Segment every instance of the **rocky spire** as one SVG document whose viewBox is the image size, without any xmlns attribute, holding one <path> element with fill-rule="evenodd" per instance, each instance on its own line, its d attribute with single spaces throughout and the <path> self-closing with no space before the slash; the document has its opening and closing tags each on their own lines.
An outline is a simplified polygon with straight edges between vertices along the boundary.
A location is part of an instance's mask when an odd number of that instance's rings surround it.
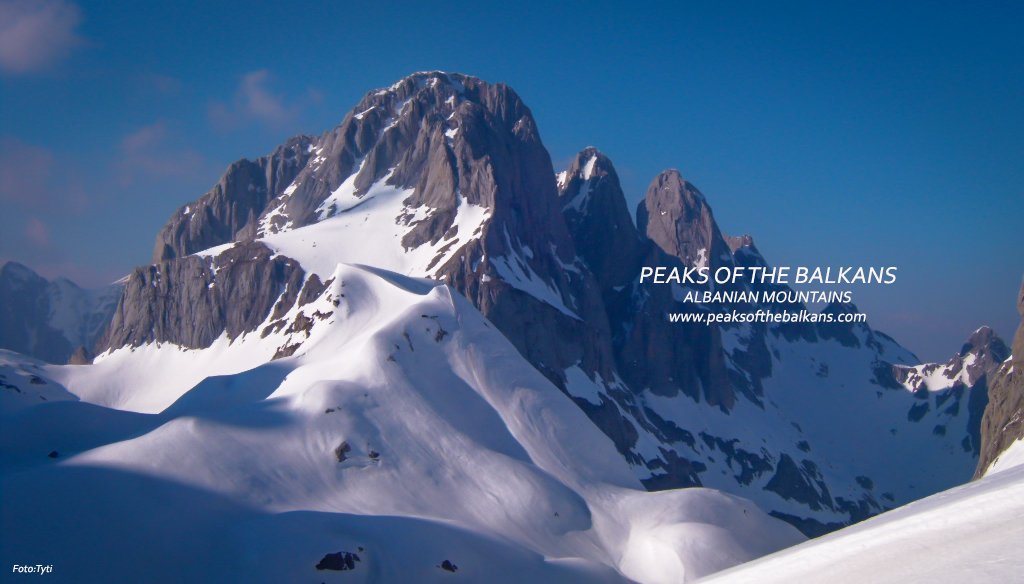
<svg viewBox="0 0 1024 584">
<path fill-rule="evenodd" d="M 558 195 L 564 217 L 577 249 L 597 278 L 603 290 L 629 284 L 636 273 L 643 246 L 641 238 L 630 216 L 618 176 L 610 159 L 593 147 L 588 147 L 577 154 L 566 170 L 557 175 Z"/>
<path fill-rule="evenodd" d="M 1011 445 L 1024 437 L 1024 285 L 1023 283 L 1017 299 L 1017 309 L 1023 320 L 1016 332 L 1012 347 L 1012 356 L 1004 361 L 999 369 L 993 376 L 988 394 L 988 403 L 985 409 L 981 424 L 981 450 L 974 478 L 981 478 L 996 459 Z"/>
<path fill-rule="evenodd" d="M 671 169 L 662 172 L 653 180 L 648 189 L 644 201 L 640 203 L 637 213 L 639 230 L 668 254 L 678 258 L 687 266 L 707 266 L 712 269 L 732 263 L 731 252 L 702 193 L 694 186 L 683 178 L 677 170 Z"/>
</svg>

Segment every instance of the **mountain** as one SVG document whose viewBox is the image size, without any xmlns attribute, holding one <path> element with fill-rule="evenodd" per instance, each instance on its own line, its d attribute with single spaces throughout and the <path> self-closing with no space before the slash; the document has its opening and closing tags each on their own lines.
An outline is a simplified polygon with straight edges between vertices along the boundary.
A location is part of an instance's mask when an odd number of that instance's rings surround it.
<svg viewBox="0 0 1024 584">
<path fill-rule="evenodd" d="M 1007 347 L 990 329 L 981 328 L 947 364 L 924 364 L 886 335 L 861 323 L 707 325 L 670 323 L 667 313 L 772 310 L 798 312 L 807 308 L 796 300 L 774 305 L 724 303 L 696 306 L 681 303 L 685 287 L 640 284 L 642 266 L 695 267 L 769 266 L 750 236 L 731 236 L 720 231 L 705 195 L 673 169 L 654 178 L 636 212 L 638 231 L 633 229 L 611 161 L 588 147 L 557 178 L 564 215 L 584 260 L 602 283 L 617 372 L 629 393 L 569 388 L 585 411 L 614 401 L 631 433 L 610 433 L 647 487 L 653 489 L 693 485 L 710 486 L 747 497 L 813 536 L 966 481 L 979 456 L 981 417 L 987 402 L 987 380 L 1007 355 Z M 856 306 L 835 304 L 824 307 L 825 314 L 858 314 Z M 792 293 L 788 286 L 744 285 L 730 288 Z"/>
<path fill-rule="evenodd" d="M 556 174 L 529 109 L 511 88 L 459 74 L 420 72 L 366 95 L 335 128 L 318 137 L 296 136 L 264 158 L 233 163 L 213 190 L 177 210 L 157 236 L 152 262 L 127 276 L 92 365 L 49 366 L 13 353 L 0 353 L 0 455 L 3 533 L 19 533 L 8 559 L 61 548 L 82 578 L 213 579 L 301 580 L 338 568 L 363 581 L 434 581 L 459 572 L 472 580 L 619 581 L 663 582 L 691 580 L 853 523 L 966 482 L 979 463 L 1014 436 L 1000 430 L 1018 409 L 1006 387 L 1008 347 L 989 329 L 981 328 L 946 363 L 925 363 L 871 325 L 852 303 L 832 302 L 817 313 L 789 286 L 770 284 L 659 284 L 639 278 L 643 268 L 771 267 L 750 235 L 733 236 L 720 229 L 708 198 L 676 169 L 657 175 L 632 215 L 611 159 L 589 146 Z M 819 314 L 816 322 L 732 323 L 673 322 L 670 316 L 759 311 Z M 781 301 L 684 302 L 689 292 L 775 292 Z M 134 559 L 109 573 L 93 559 L 113 554 Z M 125 543 L 122 532 L 149 534 Z"/>
<path fill-rule="evenodd" d="M 121 285 L 116 283 L 100 289 L 83 289 L 67 279 L 46 280 L 24 265 L 14 262 L 6 262 L 0 268 L 0 347 L 15 351 L 53 363 L 66 363 L 73 355 L 80 361 L 91 359 L 91 353 L 110 320 L 121 294 Z"/>
<path fill-rule="evenodd" d="M 6 535 L 0 556 L 11 564 L 48 554 L 60 557 L 60 570 L 84 581 L 262 581 L 436 582 L 454 577 L 485 582 L 685 582 L 804 540 L 796 529 L 764 513 L 749 501 L 705 488 L 647 493 L 609 439 L 560 391 L 525 361 L 518 351 L 462 296 L 437 281 L 404 277 L 376 268 L 339 265 L 321 281 L 311 276 L 304 281 L 294 304 L 232 340 L 225 334 L 201 351 L 166 342 L 116 350 L 85 366 L 49 366 L 9 352 L 0 352 L 0 527 Z M 294 355 L 276 358 L 282 347 L 295 347 Z M 260 264 L 263 260 L 241 257 L 235 263 Z M 96 561 L 115 553 L 118 562 Z"/>
<path fill-rule="evenodd" d="M 682 302 L 688 288 L 639 282 L 643 266 L 702 267 L 769 265 L 749 236 L 731 236 L 721 231 L 706 196 L 674 169 L 654 178 L 633 218 L 611 161 L 593 147 L 585 149 L 557 176 L 528 107 L 509 87 L 458 74 L 424 71 L 366 95 L 336 128 L 316 138 L 297 136 L 261 160 L 234 163 L 214 190 L 181 208 L 158 235 L 153 265 L 132 272 L 102 345 L 108 352 L 167 344 L 200 351 L 256 333 L 303 329 L 313 322 L 288 323 L 282 315 L 324 287 L 338 264 L 364 265 L 446 283 L 472 303 L 536 370 L 567 395 L 607 435 L 646 489 L 708 486 L 745 497 L 810 534 L 819 534 L 968 480 L 978 460 L 980 421 L 1001 341 L 991 335 L 972 340 L 957 364 L 925 365 L 889 337 L 863 323 L 706 324 L 669 322 L 667 314 L 766 310 L 798 312 L 808 309 L 787 286 L 759 285 L 755 289 L 781 292 L 787 299 L 775 304 L 724 303 L 703 305 Z M 970 369 L 947 385 L 918 383 L 921 373 Z M 271 358 L 301 354 L 304 342 L 298 337 L 276 348 Z M 831 318 L 859 314 L 853 305 L 831 304 L 823 312 Z M 748 290 L 751 285 L 690 286 L 690 290 Z"/>
<path fill-rule="evenodd" d="M 1014 336 L 1011 358 L 1005 360 L 993 376 L 988 405 L 985 410 L 981 428 L 981 452 L 974 478 L 983 476 L 998 464 L 1004 465 L 1009 462 L 1005 459 L 1024 460 L 1024 387 L 1024 283 L 1017 299 L 1017 309 L 1023 319 Z"/>
<path fill-rule="evenodd" d="M 338 262 L 372 265 L 407 275 L 429 277 L 452 284 L 490 318 L 532 363 L 554 379 L 577 361 L 611 376 L 607 325 L 599 319 L 581 319 L 579 313 L 601 313 L 599 291 L 589 271 L 576 265 L 576 252 L 558 210 L 552 167 L 528 108 L 510 88 L 455 74 L 418 73 L 382 90 L 369 93 L 345 118 L 340 126 L 314 140 L 296 138 L 256 164 L 261 169 L 279 157 L 306 164 L 299 169 L 285 165 L 293 181 L 273 183 L 243 161 L 232 166 L 217 188 L 177 213 L 157 238 L 156 265 L 200 251 L 206 256 L 217 256 L 223 249 L 209 246 L 247 240 L 250 233 L 273 254 L 294 259 L 307 270 L 325 277 Z M 225 194 L 238 192 L 246 195 L 244 206 Z M 131 340 L 172 340 L 159 335 Z M 139 304 L 130 294 L 124 306 Z M 145 327 L 135 327 L 136 335 L 145 335 Z M 236 218 L 226 228 L 225 217 Z"/>
</svg>

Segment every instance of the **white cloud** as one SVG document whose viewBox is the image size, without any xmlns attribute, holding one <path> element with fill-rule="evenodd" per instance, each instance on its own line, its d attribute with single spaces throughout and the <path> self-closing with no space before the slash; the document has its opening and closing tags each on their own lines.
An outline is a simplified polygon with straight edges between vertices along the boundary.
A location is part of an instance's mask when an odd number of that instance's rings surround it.
<svg viewBox="0 0 1024 584">
<path fill-rule="evenodd" d="M 42 248 L 49 247 L 50 241 L 49 230 L 46 224 L 36 218 L 31 218 L 26 225 L 24 233 L 28 241 L 37 246 Z"/>
<path fill-rule="evenodd" d="M 81 15 L 77 6 L 62 0 L 0 0 L 0 70 L 13 74 L 29 74 L 45 70 L 66 58 L 73 48 L 83 43 L 83 39 L 77 34 L 76 29 L 81 20 Z"/>
<path fill-rule="evenodd" d="M 319 93 L 311 89 L 303 96 L 290 100 L 271 89 L 272 76 L 268 70 L 260 69 L 246 74 L 242 77 L 232 99 L 228 102 L 214 101 L 209 108 L 209 118 L 214 125 L 223 128 L 231 128 L 240 126 L 247 122 L 255 122 L 274 127 L 284 127 L 295 122 L 302 110 L 312 103 L 316 103 L 322 99 Z"/>
<path fill-rule="evenodd" d="M 257 119 L 273 124 L 281 123 L 288 120 L 291 116 L 289 109 L 283 103 L 281 98 L 269 92 L 267 86 L 270 76 L 268 71 L 264 69 L 249 73 L 244 76 L 238 92 L 238 96 L 245 112 Z"/>
</svg>

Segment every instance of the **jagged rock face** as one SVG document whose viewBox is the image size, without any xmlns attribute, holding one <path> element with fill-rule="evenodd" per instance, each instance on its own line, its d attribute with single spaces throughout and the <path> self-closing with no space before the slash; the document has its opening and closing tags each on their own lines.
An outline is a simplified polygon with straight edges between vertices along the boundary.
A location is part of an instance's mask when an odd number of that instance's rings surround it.
<svg viewBox="0 0 1024 584">
<path fill-rule="evenodd" d="M 988 393 L 988 402 L 982 419 L 980 432 L 981 450 L 974 478 L 982 477 L 998 456 L 1016 441 L 1024 437 L 1024 285 L 1022 285 L 1017 302 L 1018 311 L 1022 317 L 1022 322 L 1016 331 L 1012 347 L 1012 357 L 1003 363 L 997 372 L 992 376 L 991 387 Z"/>
<path fill-rule="evenodd" d="M 252 161 L 244 159 L 231 164 L 215 187 L 201 198 L 178 209 L 157 235 L 153 256 L 154 263 L 173 258 L 186 256 L 192 253 L 237 240 L 251 238 L 255 231 L 256 221 L 266 209 L 267 204 L 291 183 L 310 158 L 310 149 L 313 139 L 305 136 L 298 136 L 281 145 L 271 154 Z"/>
<path fill-rule="evenodd" d="M 615 288 L 632 284 L 644 249 L 644 243 L 630 216 L 617 174 L 610 160 L 591 146 L 580 152 L 565 171 L 558 175 L 559 199 L 565 220 L 580 255 L 597 278 L 602 290 L 607 294 Z"/>
<path fill-rule="evenodd" d="M 685 395 L 726 411 L 732 407 L 736 398 L 725 365 L 720 328 L 697 323 L 680 324 L 669 322 L 667 315 L 671 312 L 686 312 L 694 309 L 677 301 L 672 288 L 660 285 L 637 285 L 637 290 L 630 299 L 629 310 L 622 311 L 624 319 L 615 329 L 622 332 L 622 343 L 616 345 L 620 372 L 630 386 L 648 389 L 655 394 L 670 397 Z M 670 266 L 678 263 L 678 259 L 667 257 L 660 248 L 649 246 L 645 265 Z"/>
<path fill-rule="evenodd" d="M 693 310 L 676 297 L 679 289 L 658 285 L 643 285 L 643 293 L 633 295 L 630 309 L 625 315 L 627 322 L 620 327 L 630 333 L 621 346 L 619 360 L 625 378 L 635 387 L 646 387 L 658 395 L 674 396 L 683 393 L 726 411 L 732 407 L 736 398 L 726 367 L 719 326 L 670 323 L 666 315 L 671 312 Z M 640 265 L 652 266 L 717 267 L 733 264 L 732 255 L 702 194 L 675 170 L 667 170 L 653 180 L 637 210 L 637 223 L 646 243 L 646 253 Z M 637 267 L 634 279 L 639 282 Z"/>
<path fill-rule="evenodd" d="M 122 298 L 114 314 L 103 348 L 136 347 L 147 343 L 166 342 L 194 349 L 208 347 L 225 332 L 230 340 L 243 333 L 252 331 L 270 315 L 272 309 L 282 313 L 293 305 L 304 280 L 304 272 L 297 262 L 282 256 L 272 257 L 270 250 L 261 244 L 251 242 L 236 245 L 220 255 L 209 257 L 195 255 L 163 261 L 151 266 L 137 268 L 128 278 Z"/>
<path fill-rule="evenodd" d="M 411 249 L 426 241 L 437 241 L 451 229 L 456 210 L 464 197 L 467 203 L 491 209 L 496 224 L 508 228 L 511 236 L 555 238 L 561 248 L 569 241 L 556 213 L 553 184 L 546 178 L 553 174 L 549 157 L 540 140 L 531 112 L 511 89 L 501 84 L 492 85 L 471 77 L 436 72 L 415 74 L 387 89 L 368 93 L 336 129 L 324 135 L 313 147 L 314 158 L 297 175 L 287 193 L 274 202 L 275 213 L 261 225 L 261 232 L 274 232 L 289 224 L 292 229 L 313 223 L 342 210 L 324 204 L 344 181 L 351 178 L 356 198 L 366 194 L 372 185 L 386 179 L 387 184 L 415 190 L 406 205 L 411 211 L 426 206 L 433 210 L 428 220 L 418 222 L 402 241 L 404 246 Z M 492 234 L 490 245 L 506 246 L 503 233 Z M 566 261 L 572 261 L 571 248 L 560 252 Z M 528 246 L 542 241 L 524 241 Z"/>
<path fill-rule="evenodd" d="M 638 208 L 637 221 L 640 231 L 669 255 L 679 258 L 686 267 L 706 266 L 713 270 L 724 265 L 732 265 L 732 254 L 722 235 L 703 194 L 682 177 L 675 169 L 662 172 L 649 186 L 644 200 Z"/>
<path fill-rule="evenodd" d="M 0 347 L 15 351 L 52 363 L 66 363 L 77 348 L 90 349 L 106 328 L 115 307 L 120 290 L 120 285 L 113 285 L 104 289 L 86 290 L 65 279 L 48 281 L 21 264 L 9 262 L 0 267 Z"/>
</svg>

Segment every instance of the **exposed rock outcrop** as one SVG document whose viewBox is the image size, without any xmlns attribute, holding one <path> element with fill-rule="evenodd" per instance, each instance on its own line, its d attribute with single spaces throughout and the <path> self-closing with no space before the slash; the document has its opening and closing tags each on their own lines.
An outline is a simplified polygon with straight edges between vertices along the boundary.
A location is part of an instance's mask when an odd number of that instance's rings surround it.
<svg viewBox="0 0 1024 584">
<path fill-rule="evenodd" d="M 271 251 L 259 242 L 239 243 L 220 255 L 209 257 L 197 255 L 162 261 L 151 266 L 138 268 L 128 277 L 123 296 L 114 314 L 108 335 L 102 345 L 107 348 L 140 345 L 153 342 L 167 342 L 194 349 L 208 347 L 223 334 L 232 339 L 243 333 L 253 331 L 269 316 L 277 304 L 281 314 L 293 304 L 304 281 L 304 271 L 294 260 L 281 256 L 272 256 Z"/>
<path fill-rule="evenodd" d="M 177 210 L 157 236 L 153 254 L 153 263 L 180 257 L 232 241 L 250 239 L 255 234 L 256 220 L 263 214 L 269 201 L 281 194 L 310 159 L 312 138 L 298 135 L 280 146 L 272 153 L 253 161 L 242 159 L 230 165 L 218 183 L 205 195 Z"/>
<path fill-rule="evenodd" d="M 1011 444 L 1024 437 L 1024 285 L 1022 285 L 1017 301 L 1017 308 L 1022 317 L 1022 322 L 1016 332 L 1011 349 L 1012 357 L 1001 365 L 997 373 L 992 376 L 991 387 L 988 393 L 988 403 L 981 422 L 980 436 L 981 446 L 975 478 L 982 477 L 991 465 Z"/>
</svg>

